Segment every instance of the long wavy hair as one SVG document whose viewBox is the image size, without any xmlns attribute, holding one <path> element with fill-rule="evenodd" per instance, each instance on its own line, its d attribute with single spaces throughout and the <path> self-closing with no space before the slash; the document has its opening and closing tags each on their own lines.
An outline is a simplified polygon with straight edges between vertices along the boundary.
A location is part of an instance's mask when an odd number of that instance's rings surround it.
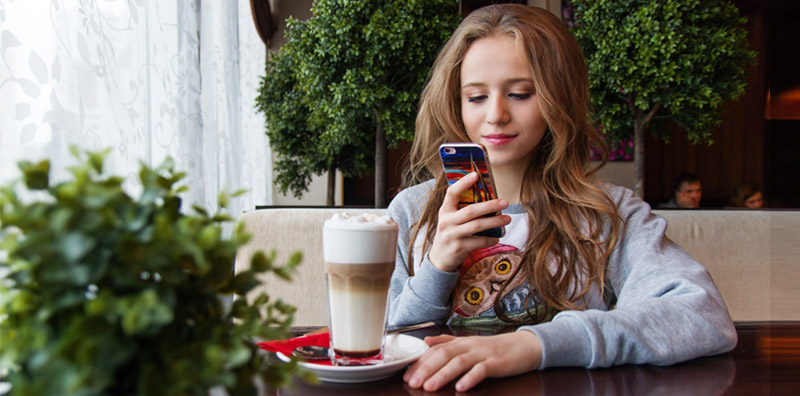
<svg viewBox="0 0 800 396">
<path fill-rule="evenodd" d="M 589 291 L 594 283 L 603 294 L 607 260 L 619 237 L 621 225 L 614 202 L 596 183 L 594 173 L 607 162 L 605 157 L 598 167 L 589 168 L 590 147 L 601 147 L 607 153 L 607 147 L 597 130 L 588 121 L 589 86 L 585 61 L 577 42 L 563 23 L 552 14 L 539 8 L 508 4 L 481 7 L 465 18 L 439 53 L 422 94 L 415 133 L 404 181 L 406 187 L 434 178 L 435 186 L 428 197 L 420 219 L 411 229 L 411 242 L 425 229 L 424 252 L 429 249 L 435 235 L 439 209 L 443 201 L 447 185 L 438 152 L 439 144 L 446 142 L 469 142 L 462 118 L 460 103 L 460 68 L 466 52 L 474 41 L 495 34 L 511 36 L 527 53 L 539 107 L 548 127 L 523 176 L 520 200 L 528 214 L 530 231 L 523 254 L 523 262 L 531 289 L 545 305 L 545 310 L 528 311 L 525 320 L 512 320 L 503 312 L 498 299 L 494 311 L 506 322 L 533 323 L 548 319 L 554 311 L 586 308 L 577 304 Z"/>
</svg>

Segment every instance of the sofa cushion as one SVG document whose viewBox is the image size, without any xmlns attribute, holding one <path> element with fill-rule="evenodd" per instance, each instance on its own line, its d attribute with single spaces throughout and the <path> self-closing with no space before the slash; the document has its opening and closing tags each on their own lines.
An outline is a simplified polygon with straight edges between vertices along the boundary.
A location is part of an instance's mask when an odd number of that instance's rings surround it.
<svg viewBox="0 0 800 396">
<path fill-rule="evenodd" d="M 667 236 L 680 245 L 709 270 L 723 297 L 734 321 L 800 320 L 800 310 L 796 309 L 795 303 L 800 300 L 800 266 L 797 261 L 800 256 L 800 212 L 788 211 L 669 210 L 655 210 L 668 221 Z M 303 252 L 303 260 L 293 281 L 286 282 L 268 274 L 260 279 L 262 284 L 247 297 L 252 298 L 264 291 L 274 298 L 280 298 L 298 308 L 294 323 L 298 326 L 326 325 L 328 318 L 325 279 L 321 248 L 322 223 L 334 213 L 346 210 L 341 208 L 308 209 L 276 208 L 243 213 L 238 219 L 253 236 L 250 242 L 239 249 L 236 262 L 236 271 L 249 268 L 252 255 L 256 250 L 277 251 L 277 264 L 284 263 L 291 253 L 298 250 Z M 352 213 L 385 213 L 383 209 L 347 209 Z"/>
<path fill-rule="evenodd" d="M 733 320 L 748 321 L 769 320 L 769 300 L 770 294 L 769 261 L 770 213 L 765 211 L 655 210 L 654 213 L 666 217 L 668 224 L 666 235 L 683 248 L 708 270 L 721 293 Z"/>
</svg>

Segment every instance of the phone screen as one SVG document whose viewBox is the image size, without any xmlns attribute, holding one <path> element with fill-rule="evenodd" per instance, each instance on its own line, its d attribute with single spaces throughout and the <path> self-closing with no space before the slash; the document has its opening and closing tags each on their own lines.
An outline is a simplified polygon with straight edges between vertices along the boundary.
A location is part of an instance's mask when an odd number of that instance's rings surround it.
<svg viewBox="0 0 800 396">
<path fill-rule="evenodd" d="M 473 143 L 445 143 L 440 146 L 439 150 L 448 184 L 452 185 L 467 174 L 474 172 L 478 174 L 478 181 L 460 196 L 459 203 L 459 209 L 470 204 L 492 200 L 497 198 L 488 158 L 485 151 L 481 145 Z M 483 236 L 501 237 L 504 233 L 504 228 L 494 228 L 475 234 Z M 495 213 L 488 216 L 498 215 Z"/>
</svg>

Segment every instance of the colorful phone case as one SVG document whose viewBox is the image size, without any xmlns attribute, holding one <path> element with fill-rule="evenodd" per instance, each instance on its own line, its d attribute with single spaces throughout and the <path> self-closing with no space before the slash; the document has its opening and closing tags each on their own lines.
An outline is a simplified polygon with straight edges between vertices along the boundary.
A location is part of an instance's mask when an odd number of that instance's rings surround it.
<svg viewBox="0 0 800 396">
<path fill-rule="evenodd" d="M 473 186 L 462 194 L 459 200 L 459 209 L 471 204 L 491 200 L 497 197 L 488 159 L 482 146 L 474 143 L 445 143 L 440 146 L 439 150 L 448 184 L 452 185 L 461 178 L 472 172 L 478 172 L 478 180 Z M 504 233 L 504 228 L 494 228 L 475 234 L 482 236 L 501 237 Z"/>
</svg>

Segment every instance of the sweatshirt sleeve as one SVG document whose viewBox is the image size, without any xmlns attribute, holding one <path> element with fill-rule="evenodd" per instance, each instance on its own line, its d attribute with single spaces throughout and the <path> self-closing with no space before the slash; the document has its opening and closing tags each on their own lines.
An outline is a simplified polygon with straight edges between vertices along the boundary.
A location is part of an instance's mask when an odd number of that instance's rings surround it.
<svg viewBox="0 0 800 396">
<path fill-rule="evenodd" d="M 616 297 L 616 305 L 608 310 L 563 311 L 556 315 L 551 322 L 519 328 L 536 333 L 541 340 L 543 351 L 541 369 L 557 366 L 605 367 L 623 364 L 645 364 L 668 365 L 694 358 L 722 353 L 732 350 L 737 342 L 736 332 L 726 307 L 707 270 L 681 248 L 665 236 L 667 225 L 666 219 L 651 213 L 649 205 L 632 195 L 630 190 L 615 186 L 610 192 L 618 207 L 618 213 L 624 224 L 622 237 L 610 256 L 606 272 L 606 291 Z"/>
<path fill-rule="evenodd" d="M 396 266 L 392 276 L 389 294 L 389 303 L 388 322 L 389 326 L 405 325 L 433 321 L 440 324 L 445 322 L 450 312 L 450 295 L 458 279 L 458 272 L 445 272 L 438 269 L 430 262 L 426 254 L 414 276 L 409 275 L 409 252 L 411 228 L 419 218 L 430 187 L 427 183 L 403 191 L 394 198 L 389 206 L 388 213 L 399 225 L 398 241 L 398 249 L 396 257 Z"/>
</svg>

